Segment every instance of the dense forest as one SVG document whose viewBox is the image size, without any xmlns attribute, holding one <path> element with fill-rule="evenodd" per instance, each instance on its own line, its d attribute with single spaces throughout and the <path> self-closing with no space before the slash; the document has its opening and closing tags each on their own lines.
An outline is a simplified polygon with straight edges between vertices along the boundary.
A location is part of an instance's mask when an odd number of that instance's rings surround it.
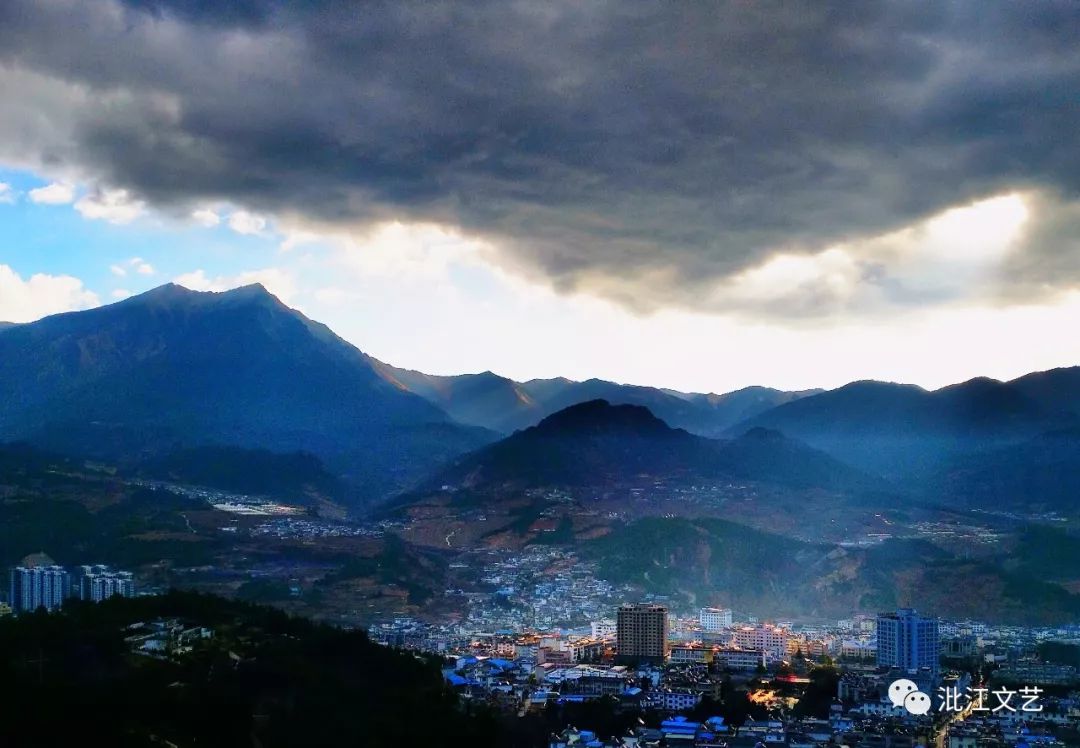
<svg viewBox="0 0 1080 748">
<path fill-rule="evenodd" d="M 112 746 L 310 746 L 497 745 L 500 729 L 492 715 L 467 709 L 444 684 L 437 659 L 416 656 L 373 644 L 364 633 L 323 626 L 270 609 L 198 594 L 174 592 L 164 596 L 113 600 L 97 605 L 72 603 L 60 613 L 28 615 L 0 620 L 0 683 L 4 683 L 4 719 L 0 720 L 0 744 L 7 746 L 107 745 Z M 214 635 L 181 656 L 157 658 L 135 653 L 126 638 L 133 624 L 172 617 L 214 630 Z"/>
</svg>

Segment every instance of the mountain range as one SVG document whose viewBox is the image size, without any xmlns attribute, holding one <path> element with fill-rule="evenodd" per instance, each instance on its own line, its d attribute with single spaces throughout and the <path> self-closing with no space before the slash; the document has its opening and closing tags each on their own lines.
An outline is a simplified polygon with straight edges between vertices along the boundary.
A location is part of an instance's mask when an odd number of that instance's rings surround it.
<svg viewBox="0 0 1080 748">
<path fill-rule="evenodd" d="M 347 510 L 403 519 L 404 560 L 389 571 L 386 548 L 367 548 L 348 573 L 393 589 L 439 589 L 443 580 L 416 560 L 476 547 L 515 549 L 533 543 L 562 544 L 595 561 L 604 577 L 655 591 L 672 588 L 681 596 L 728 594 L 717 601 L 782 612 L 795 607 L 825 612 L 913 603 L 965 616 L 987 604 L 999 618 L 1019 620 L 1032 609 L 1049 621 L 1075 617 L 1080 570 L 1070 519 L 1080 510 L 1080 367 L 1042 372 L 1003 382 L 982 378 L 936 390 L 885 382 L 855 382 L 834 390 L 789 392 L 753 387 L 720 396 L 594 381 L 547 379 L 518 382 L 490 373 L 439 377 L 393 367 L 364 353 L 256 285 L 221 293 L 197 292 L 169 285 L 109 306 L 0 327 L 0 442 L 25 442 L 29 447 L 0 445 L 0 496 L 22 496 L 3 503 L 8 550 L 55 547 L 131 565 L 167 560 L 194 566 L 230 561 L 240 536 L 218 534 L 222 519 L 200 502 L 140 488 L 149 479 L 271 496 L 333 518 Z M 338 591 L 355 587 L 346 574 L 335 582 Z"/>
<path fill-rule="evenodd" d="M 721 436 L 734 425 L 779 405 L 821 392 L 817 390 L 789 392 L 766 387 L 752 386 L 724 394 L 682 393 L 674 390 L 622 384 L 596 379 L 579 382 L 563 378 L 541 379 L 517 382 L 490 372 L 452 376 L 438 376 L 397 368 L 378 362 L 372 362 L 377 370 L 390 381 L 433 402 L 459 422 L 483 427 L 502 433 L 510 433 L 536 424 L 543 418 L 577 403 L 601 399 L 612 403 L 644 406 L 669 425 L 706 436 Z"/>
<path fill-rule="evenodd" d="M 776 485 L 834 487 L 873 479 L 890 481 L 894 489 L 971 497 L 989 483 L 1016 495 L 993 471 L 1006 455 L 1015 475 L 1036 475 L 1048 464 L 1057 472 L 1080 465 L 1073 435 L 1080 424 L 1080 367 L 1035 373 L 1005 383 L 983 378 L 931 391 L 916 386 L 881 382 L 855 382 L 834 390 L 787 392 L 756 386 L 721 395 L 688 393 L 595 380 L 580 382 L 559 378 L 518 382 L 490 373 L 438 377 L 395 367 L 371 357 L 255 285 L 222 293 L 196 292 L 171 284 L 111 305 L 0 328 L 0 441 L 25 441 L 57 452 L 137 464 L 168 465 L 170 456 L 208 447 L 311 454 L 359 505 L 432 481 L 485 481 L 489 484 L 595 480 L 598 475 L 649 474 L 766 480 Z M 1071 490 L 1064 479 L 1038 496 L 1043 506 Z M 616 430 L 588 434 L 589 425 Z"/>
<path fill-rule="evenodd" d="M 302 450 L 316 454 L 334 470 L 370 495 L 380 495 L 416 477 L 443 460 L 491 440 L 493 433 L 459 424 L 423 398 L 388 383 L 362 353 L 323 326 L 290 309 L 258 285 L 219 294 L 194 292 L 171 284 L 115 304 L 4 328 L 0 341 L 0 440 L 23 440 L 52 450 L 100 458 L 131 460 L 153 459 L 177 448 L 219 444 L 286 452 Z"/>
<path fill-rule="evenodd" d="M 1031 374 L 1008 382 L 981 378 L 931 391 L 916 386 L 872 381 L 856 382 L 803 400 L 786 403 L 738 424 L 735 428 L 760 427 L 775 429 L 818 448 L 854 466 L 901 480 L 931 473 L 954 457 L 1025 441 L 1040 434 L 1080 425 L 1080 367 Z"/>
</svg>

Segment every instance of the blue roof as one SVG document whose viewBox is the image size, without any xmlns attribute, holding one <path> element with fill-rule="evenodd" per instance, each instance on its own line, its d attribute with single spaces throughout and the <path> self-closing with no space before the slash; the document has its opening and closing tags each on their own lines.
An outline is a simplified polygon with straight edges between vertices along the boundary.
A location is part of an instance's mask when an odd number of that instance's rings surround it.
<svg viewBox="0 0 1080 748">
<path fill-rule="evenodd" d="M 490 664 L 501 669 L 508 669 L 514 666 L 513 662 L 505 659 L 497 658 L 493 658 L 487 661 Z"/>
<path fill-rule="evenodd" d="M 623 692 L 625 695 L 634 696 L 640 695 L 642 693 L 642 689 L 639 687 L 629 687 Z"/>
<path fill-rule="evenodd" d="M 682 734 L 690 734 L 695 733 L 700 726 L 700 723 L 687 721 L 685 717 L 681 715 L 670 720 L 667 720 L 661 723 L 661 731 Z"/>
<path fill-rule="evenodd" d="M 447 680 L 451 685 L 458 686 L 467 684 L 467 679 L 462 676 L 452 673 L 447 676 Z"/>
</svg>

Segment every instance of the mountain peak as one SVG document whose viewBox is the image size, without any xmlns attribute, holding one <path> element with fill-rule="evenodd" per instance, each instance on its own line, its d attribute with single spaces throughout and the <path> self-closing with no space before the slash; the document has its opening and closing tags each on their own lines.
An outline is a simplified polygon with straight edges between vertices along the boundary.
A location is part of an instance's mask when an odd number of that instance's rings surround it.
<svg viewBox="0 0 1080 748">
<path fill-rule="evenodd" d="M 127 302 L 148 301 L 156 302 L 203 299 L 210 300 L 247 300 L 278 299 L 264 285 L 258 282 L 223 291 L 206 291 L 194 290 L 173 282 L 169 282 L 129 298 Z"/>
<path fill-rule="evenodd" d="M 259 299 L 270 298 L 277 299 L 261 282 L 256 282 L 221 292 L 221 298 L 246 299 Z"/>
<path fill-rule="evenodd" d="M 142 308 L 154 310 L 185 313 L 192 310 L 207 310 L 253 307 L 276 311 L 295 313 L 260 283 L 254 283 L 223 291 L 209 291 L 193 290 L 177 283 L 169 282 L 104 308 L 115 307 L 121 309 Z"/>
<path fill-rule="evenodd" d="M 128 301 L 149 301 L 170 300 L 193 297 L 199 293 L 176 283 L 169 282 L 131 297 Z"/>
<path fill-rule="evenodd" d="M 638 405 L 613 405 L 605 399 L 595 399 L 570 406 L 541 420 L 532 430 L 538 433 L 551 434 L 582 433 L 622 433 L 655 434 L 666 433 L 674 431 L 646 407 Z"/>
</svg>

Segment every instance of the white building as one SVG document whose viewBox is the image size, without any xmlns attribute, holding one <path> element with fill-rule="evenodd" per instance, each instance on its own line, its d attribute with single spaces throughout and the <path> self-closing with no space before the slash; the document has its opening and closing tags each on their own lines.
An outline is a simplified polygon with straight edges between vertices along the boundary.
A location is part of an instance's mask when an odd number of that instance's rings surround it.
<svg viewBox="0 0 1080 748">
<path fill-rule="evenodd" d="M 699 612 L 699 619 L 701 627 L 704 631 L 713 632 L 717 632 L 732 626 L 733 618 L 731 609 L 725 608 L 701 608 Z"/>
<path fill-rule="evenodd" d="M 591 637 L 595 639 L 613 637 L 616 635 L 617 627 L 616 621 L 612 619 L 601 619 L 603 620 L 594 621 L 590 623 L 591 631 Z"/>
<path fill-rule="evenodd" d="M 10 575 L 10 604 L 16 612 L 32 612 L 41 607 L 51 612 L 61 607 L 70 587 L 70 579 L 66 570 L 59 566 L 20 566 L 12 569 Z"/>
<path fill-rule="evenodd" d="M 687 691 L 665 691 L 663 694 L 663 709 L 671 711 L 678 711 L 691 709 L 701 702 L 702 696 L 701 692 Z"/>
<path fill-rule="evenodd" d="M 761 650 L 756 651 L 726 648 L 716 648 L 714 652 L 714 661 L 720 666 L 733 671 L 753 671 L 760 667 L 764 667 L 766 663 L 766 654 Z"/>
<path fill-rule="evenodd" d="M 75 593 L 80 599 L 93 602 L 100 602 L 115 596 L 130 597 L 135 597 L 135 586 L 132 572 L 116 571 L 105 565 L 85 565 L 80 568 L 75 589 Z"/>
<path fill-rule="evenodd" d="M 674 664 L 683 663 L 710 663 L 713 661 L 715 652 L 713 647 L 704 645 L 700 642 L 689 642 L 685 643 L 672 645 L 670 649 L 670 662 Z"/>
<path fill-rule="evenodd" d="M 743 649 L 764 651 L 771 660 L 780 660 L 788 655 L 788 644 L 791 637 L 791 632 L 785 629 L 767 624 L 762 625 L 737 627 L 733 631 L 732 642 L 734 646 Z"/>
<path fill-rule="evenodd" d="M 843 658 L 863 660 L 872 660 L 876 658 L 876 641 L 845 640 L 841 646 L 840 654 Z"/>
</svg>

